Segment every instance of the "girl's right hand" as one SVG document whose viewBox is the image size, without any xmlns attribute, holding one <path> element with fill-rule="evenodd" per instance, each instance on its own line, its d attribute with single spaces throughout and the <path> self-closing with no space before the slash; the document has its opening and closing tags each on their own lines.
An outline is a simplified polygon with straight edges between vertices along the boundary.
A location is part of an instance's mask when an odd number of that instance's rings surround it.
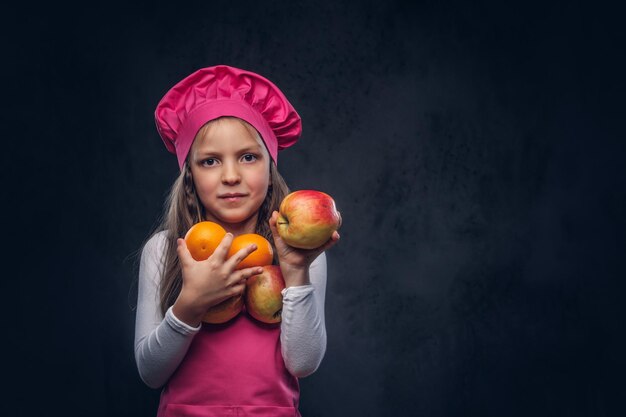
<svg viewBox="0 0 626 417">
<path fill-rule="evenodd" d="M 196 261 L 191 255 L 186 245 L 185 240 L 181 238 L 177 239 L 177 251 L 182 271 L 182 286 L 181 291 L 173 306 L 173 313 L 180 320 L 194 327 L 198 326 L 209 308 L 231 297 L 243 294 L 247 278 L 262 272 L 262 268 L 254 267 L 236 270 L 236 266 L 246 257 L 256 249 L 256 245 L 250 245 L 242 249 L 228 259 L 227 255 L 234 237 L 231 233 L 227 233 L 211 256 L 203 261 Z"/>
</svg>

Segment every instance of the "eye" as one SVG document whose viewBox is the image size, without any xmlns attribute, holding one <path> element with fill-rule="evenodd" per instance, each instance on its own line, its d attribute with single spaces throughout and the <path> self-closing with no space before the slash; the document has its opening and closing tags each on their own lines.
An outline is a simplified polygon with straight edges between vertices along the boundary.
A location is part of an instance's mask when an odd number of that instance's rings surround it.
<svg viewBox="0 0 626 417">
<path fill-rule="evenodd" d="M 204 160 L 201 163 L 202 166 L 214 166 L 217 162 L 215 158 L 208 158 Z"/>
<path fill-rule="evenodd" d="M 257 160 L 257 156 L 253 154 L 247 154 L 242 157 L 242 159 L 246 162 L 252 162 Z"/>
</svg>

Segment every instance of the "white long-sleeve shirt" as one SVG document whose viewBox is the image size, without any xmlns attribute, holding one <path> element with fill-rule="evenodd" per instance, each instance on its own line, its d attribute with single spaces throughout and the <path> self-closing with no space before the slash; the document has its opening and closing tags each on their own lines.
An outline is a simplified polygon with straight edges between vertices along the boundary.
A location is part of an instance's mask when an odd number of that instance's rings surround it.
<svg viewBox="0 0 626 417">
<path fill-rule="evenodd" d="M 135 329 L 135 357 L 140 377 L 150 388 L 158 388 L 164 385 L 182 361 L 195 335 L 200 331 L 201 325 L 196 328 L 189 326 L 174 316 L 171 306 L 163 317 L 159 307 L 159 284 L 163 266 L 163 255 L 165 251 L 166 235 L 164 231 L 156 234 L 146 243 L 141 256 L 138 281 L 138 298 Z M 282 292 L 283 304 L 280 339 L 282 354 L 286 367 L 293 376 L 300 377 L 308 376 L 317 370 L 325 354 L 327 338 L 326 334 L 324 310 L 326 283 L 326 259 L 323 253 L 313 261 L 310 267 L 310 285 L 285 288 Z"/>
</svg>

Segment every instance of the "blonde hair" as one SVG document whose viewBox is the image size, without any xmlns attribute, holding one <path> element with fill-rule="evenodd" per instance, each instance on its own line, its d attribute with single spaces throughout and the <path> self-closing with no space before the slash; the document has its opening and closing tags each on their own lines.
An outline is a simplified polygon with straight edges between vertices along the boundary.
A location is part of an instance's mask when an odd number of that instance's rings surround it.
<svg viewBox="0 0 626 417">
<path fill-rule="evenodd" d="M 164 206 L 164 213 L 160 224 L 151 236 L 162 231 L 166 231 L 166 239 L 163 274 L 160 278 L 160 308 L 163 315 L 176 300 L 182 288 L 182 273 L 176 251 L 176 241 L 178 237 L 183 237 L 191 226 L 206 219 L 205 209 L 199 199 L 195 189 L 188 157 L 184 164 L 180 174 L 173 183 Z M 262 235 L 270 242 L 275 249 L 272 234 L 268 222 L 273 211 L 278 209 L 283 199 L 290 191 L 285 181 L 278 171 L 274 161 L 270 159 L 270 184 L 265 198 L 259 209 L 255 233 Z M 237 119 L 249 128 L 257 132 L 254 128 L 241 119 Z M 220 119 L 216 119 L 206 124 L 199 132 L 198 137 L 210 123 Z M 275 250 L 274 251 L 274 265 L 278 262 Z"/>
</svg>

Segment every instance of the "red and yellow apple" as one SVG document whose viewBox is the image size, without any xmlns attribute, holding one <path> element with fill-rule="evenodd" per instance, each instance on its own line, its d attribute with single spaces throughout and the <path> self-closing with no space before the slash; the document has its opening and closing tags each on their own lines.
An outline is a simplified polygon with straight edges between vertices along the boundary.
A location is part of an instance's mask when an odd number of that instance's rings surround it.
<svg viewBox="0 0 626 417">
<path fill-rule="evenodd" d="M 288 245 L 303 249 L 314 249 L 323 245 L 341 225 L 341 217 L 332 198 L 328 194 L 314 190 L 299 190 L 289 194 L 284 198 L 279 207 L 279 215 L 277 219 L 277 229 L 280 236 Z"/>
<path fill-rule="evenodd" d="M 279 265 L 265 265 L 261 274 L 255 275 L 247 279 L 245 295 L 245 303 L 247 312 L 254 318 L 265 323 L 279 323 L 282 318 L 282 291 L 285 287 L 285 282 Z"/>
<path fill-rule="evenodd" d="M 207 323 L 216 324 L 222 324 L 232 319 L 238 315 L 243 308 L 244 302 L 244 296 L 242 295 L 231 297 L 220 303 L 210 308 L 203 317 L 202 321 Z"/>
</svg>

